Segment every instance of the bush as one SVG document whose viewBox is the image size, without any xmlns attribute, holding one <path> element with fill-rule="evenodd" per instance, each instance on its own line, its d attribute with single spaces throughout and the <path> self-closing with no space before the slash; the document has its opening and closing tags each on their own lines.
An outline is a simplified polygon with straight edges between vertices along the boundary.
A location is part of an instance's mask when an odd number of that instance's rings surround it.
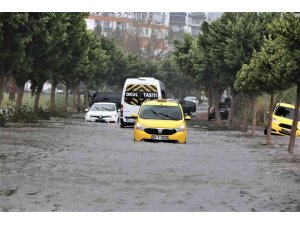
<svg viewBox="0 0 300 225">
<path fill-rule="evenodd" d="M 72 114 L 73 113 L 71 108 L 67 108 L 63 106 L 59 106 L 61 107 L 56 107 L 56 110 L 51 112 L 50 113 L 51 117 L 58 117 L 65 118 Z"/>
<path fill-rule="evenodd" d="M 12 116 L 14 112 L 13 107 L 10 106 L 5 109 L 1 109 L 0 112 L 0 127 L 4 127 L 6 123 L 10 121 Z"/>
<path fill-rule="evenodd" d="M 14 122 L 25 123 L 36 123 L 38 121 L 38 117 L 36 113 L 30 106 L 26 104 L 27 105 L 22 105 L 19 110 L 15 110 L 11 116 L 10 121 Z"/>
<path fill-rule="evenodd" d="M 4 125 L 7 123 L 7 119 L 3 112 L 1 110 L 0 115 L 0 127 L 6 126 Z"/>
<path fill-rule="evenodd" d="M 50 120 L 50 114 L 48 110 L 45 110 L 41 107 L 39 107 L 35 112 L 38 118 L 38 119 L 43 120 Z"/>
</svg>

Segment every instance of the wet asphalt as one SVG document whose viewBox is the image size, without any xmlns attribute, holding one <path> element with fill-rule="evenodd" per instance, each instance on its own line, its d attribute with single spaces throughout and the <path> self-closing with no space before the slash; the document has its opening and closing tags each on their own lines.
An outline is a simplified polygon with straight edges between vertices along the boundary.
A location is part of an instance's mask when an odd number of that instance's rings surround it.
<svg viewBox="0 0 300 225">
<path fill-rule="evenodd" d="M 262 133 L 262 129 L 258 127 L 257 138 L 252 138 L 237 131 L 209 131 L 194 122 L 189 124 L 187 144 L 133 142 L 133 128 L 121 129 L 118 124 L 86 123 L 81 117 L 65 119 L 53 119 L 30 125 L 14 124 L 7 128 L 0 128 L 0 148 L 1 178 L 0 203 L 1 211 L 28 211 L 103 212 L 111 211 L 128 212 L 164 212 L 168 211 L 201 212 L 275 212 L 286 211 L 291 212 L 300 211 L 300 138 L 296 139 L 295 153 L 291 154 L 287 152 L 288 137 L 272 136 L 273 145 L 265 146 L 266 138 Z"/>
</svg>

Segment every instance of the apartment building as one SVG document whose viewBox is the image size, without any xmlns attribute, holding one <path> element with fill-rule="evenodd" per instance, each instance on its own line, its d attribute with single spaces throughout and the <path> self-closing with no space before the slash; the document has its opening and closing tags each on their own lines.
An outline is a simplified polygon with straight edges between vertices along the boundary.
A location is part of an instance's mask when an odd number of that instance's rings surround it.
<svg viewBox="0 0 300 225">
<path fill-rule="evenodd" d="M 139 46 L 136 48 L 143 50 L 149 49 L 150 44 L 156 54 L 166 53 L 171 50 L 171 46 L 172 44 L 170 40 L 175 37 L 182 39 L 185 32 L 195 36 L 199 34 L 201 25 L 204 20 L 212 21 L 222 15 L 219 13 L 188 12 L 92 12 L 86 20 L 88 29 L 94 31 L 99 34 L 105 36 L 114 36 L 125 49 L 129 45 L 127 39 L 135 37 L 136 42 Z"/>
<path fill-rule="evenodd" d="M 186 32 L 196 36 L 199 33 L 201 24 L 204 20 L 211 21 L 216 19 L 221 16 L 221 13 L 188 12 L 102 12 L 98 13 L 91 13 L 87 20 L 88 28 L 93 30 L 97 27 L 101 27 L 101 33 L 108 36 L 111 31 L 118 30 L 128 30 L 135 29 L 136 26 L 147 28 L 148 35 L 152 33 L 152 29 L 163 30 L 168 30 L 178 34 Z M 166 36 L 168 32 L 163 32 Z"/>
<path fill-rule="evenodd" d="M 164 21 L 165 19 L 164 13 L 146 12 L 106 12 L 102 13 L 90 13 L 90 16 L 86 20 L 88 29 L 96 32 L 104 36 L 108 36 L 115 37 L 116 41 L 120 40 L 118 44 L 123 45 L 124 48 L 130 48 L 129 45 L 133 45 L 133 42 L 129 43 L 131 41 L 128 39 L 134 39 L 138 49 L 142 50 L 142 51 L 147 49 L 152 48 L 156 55 L 160 54 L 163 52 L 168 52 L 170 49 L 168 41 L 169 31 L 169 27 L 165 25 Z"/>
</svg>

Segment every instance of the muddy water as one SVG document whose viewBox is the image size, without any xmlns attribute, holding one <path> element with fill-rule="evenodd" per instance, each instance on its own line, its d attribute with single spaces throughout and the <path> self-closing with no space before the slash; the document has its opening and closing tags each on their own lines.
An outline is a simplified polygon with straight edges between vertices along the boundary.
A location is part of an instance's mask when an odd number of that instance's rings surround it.
<svg viewBox="0 0 300 225">
<path fill-rule="evenodd" d="M 288 154 L 286 150 L 289 137 L 273 137 L 273 143 L 271 147 L 265 145 L 265 136 L 260 133 L 254 140 L 236 131 L 206 131 L 196 126 L 188 130 L 188 141 L 186 145 L 163 143 L 134 142 L 132 128 L 121 129 L 117 124 L 86 123 L 81 119 L 68 119 L 62 120 L 55 119 L 35 125 L 14 125 L 9 128 L 0 128 L 1 189 L 0 194 L 1 211 L 211 211 L 215 212 L 226 211 L 300 211 L 300 139 L 296 139 L 295 154 Z"/>
</svg>

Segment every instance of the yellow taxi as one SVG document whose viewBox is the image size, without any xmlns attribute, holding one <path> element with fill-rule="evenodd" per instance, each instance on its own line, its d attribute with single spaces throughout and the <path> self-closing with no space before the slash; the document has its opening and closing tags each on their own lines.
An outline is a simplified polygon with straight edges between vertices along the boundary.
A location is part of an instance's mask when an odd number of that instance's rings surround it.
<svg viewBox="0 0 300 225">
<path fill-rule="evenodd" d="M 137 118 L 134 127 L 134 140 L 137 141 L 149 140 L 156 141 L 168 141 L 182 143 L 186 143 L 187 135 L 186 120 L 190 120 L 192 118 L 189 116 L 185 116 L 183 112 L 182 108 L 180 104 L 172 100 L 161 99 L 157 99 L 144 102 L 141 107 L 138 114 L 139 115 L 133 114 L 131 116 Z"/>
<path fill-rule="evenodd" d="M 277 103 L 273 111 L 272 120 L 272 129 L 271 133 L 273 134 L 280 135 L 290 135 L 292 125 L 295 111 L 295 106 L 290 104 L 284 103 Z M 298 124 L 296 132 L 296 136 L 300 136 L 300 111 L 299 113 Z M 264 133 L 266 134 L 267 126 Z"/>
</svg>

